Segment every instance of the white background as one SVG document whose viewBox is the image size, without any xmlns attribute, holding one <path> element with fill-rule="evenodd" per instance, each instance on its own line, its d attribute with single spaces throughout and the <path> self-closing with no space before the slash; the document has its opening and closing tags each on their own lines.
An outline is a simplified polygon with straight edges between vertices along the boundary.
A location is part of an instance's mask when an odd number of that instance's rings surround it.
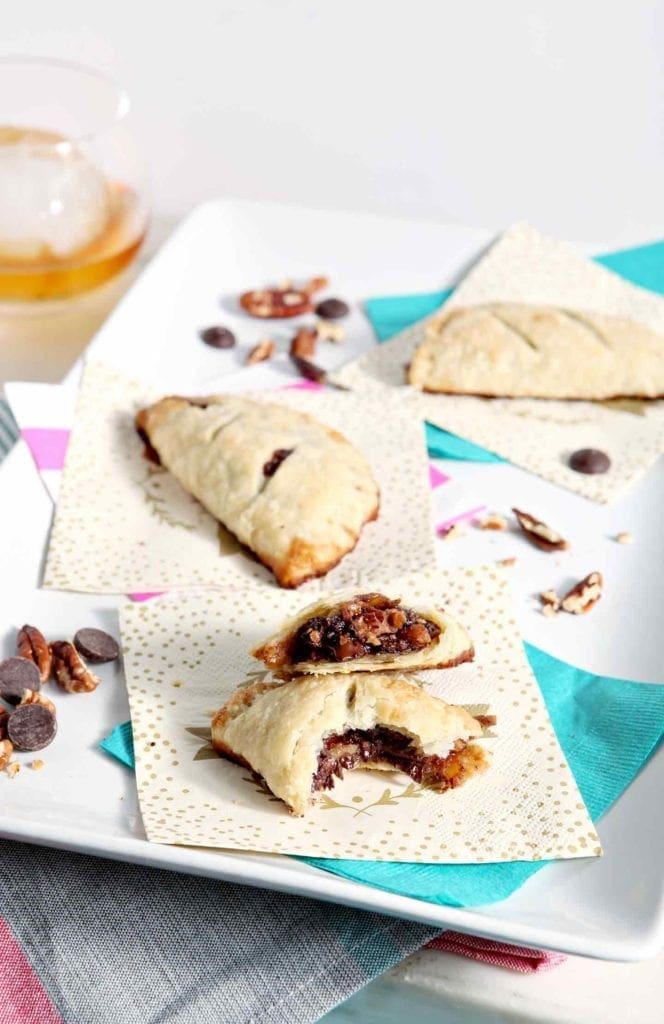
<svg viewBox="0 0 664 1024">
<path fill-rule="evenodd" d="M 25 0 L 1 5 L 0 50 L 63 57 L 88 62 L 116 75 L 130 91 L 142 146 L 151 166 L 156 212 L 162 217 L 180 216 L 202 199 L 221 195 L 275 199 L 321 207 L 355 209 L 458 222 L 497 229 L 520 217 L 561 238 L 617 246 L 664 235 L 664 3 L 651 0 L 495 0 L 192 0 L 161 3 L 132 0 Z"/>
</svg>

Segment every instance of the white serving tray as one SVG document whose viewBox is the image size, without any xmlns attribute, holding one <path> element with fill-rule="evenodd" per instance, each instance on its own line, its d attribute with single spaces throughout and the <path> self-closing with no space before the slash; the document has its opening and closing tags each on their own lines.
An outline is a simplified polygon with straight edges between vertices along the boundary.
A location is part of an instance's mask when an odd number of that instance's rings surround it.
<svg viewBox="0 0 664 1024">
<path fill-rule="evenodd" d="M 559 863 L 541 871 L 509 899 L 483 908 L 458 909 L 396 896 L 319 871 L 291 858 L 149 844 L 144 838 L 132 774 L 97 749 L 98 740 L 129 714 L 120 668 L 102 667 L 103 685 L 92 695 L 59 698 L 59 738 L 42 755 L 47 765 L 39 774 L 25 768 L 15 780 L 0 775 L 0 836 L 306 895 L 528 945 L 617 960 L 635 960 L 654 955 L 664 946 L 664 819 L 660 813 L 664 766 L 664 751 L 657 755 L 599 826 L 605 854 L 600 861 Z M 332 292 L 346 298 L 434 289 L 452 282 L 466 263 L 490 240 L 487 234 L 463 228 L 221 200 L 198 208 L 172 237 L 102 329 L 90 348 L 96 355 L 129 372 L 186 388 L 221 386 L 223 376 L 240 368 L 239 354 L 208 349 L 197 340 L 196 328 L 219 321 L 234 327 L 240 339 L 250 343 L 267 329 L 234 314 L 233 298 L 241 290 L 275 280 L 327 272 L 333 279 Z M 488 507 L 504 510 L 515 504 L 549 515 L 553 524 L 566 524 L 575 546 L 564 571 L 581 575 L 597 567 L 606 573 L 606 596 L 589 617 L 548 620 L 535 611 L 533 594 L 557 582 L 561 569 L 512 535 L 472 532 L 464 539 L 439 546 L 444 564 L 466 564 L 517 553 L 513 591 L 525 638 L 556 655 L 592 671 L 655 683 L 664 675 L 661 610 L 664 605 L 660 511 L 664 504 L 664 471 L 661 463 L 617 505 L 603 509 L 511 466 L 450 463 L 443 467 Z M 83 623 L 117 631 L 117 599 L 40 591 L 38 585 L 53 507 L 25 446 L 19 443 L 0 470 L 0 516 L 2 657 L 12 654 L 15 631 L 24 621 L 35 623 L 51 636 L 69 635 Z M 343 346 L 325 349 L 326 366 L 348 359 L 373 341 L 370 328 L 359 311 L 348 322 L 350 338 Z M 247 386 L 292 381 L 286 362 L 246 373 Z M 627 549 L 609 539 L 617 530 L 632 530 L 637 542 Z M 433 495 L 438 519 L 445 518 L 445 484 Z M 292 327 L 278 328 L 288 338 Z"/>
</svg>

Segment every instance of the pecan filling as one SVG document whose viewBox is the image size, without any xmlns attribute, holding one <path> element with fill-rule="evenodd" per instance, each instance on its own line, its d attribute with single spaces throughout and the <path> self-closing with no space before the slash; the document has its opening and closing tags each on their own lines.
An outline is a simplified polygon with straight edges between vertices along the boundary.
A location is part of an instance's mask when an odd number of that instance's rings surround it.
<svg viewBox="0 0 664 1024">
<path fill-rule="evenodd" d="M 422 650 L 436 640 L 440 633 L 440 627 L 410 609 L 401 607 L 399 602 L 374 593 L 353 597 L 328 616 L 314 616 L 301 625 L 293 638 L 290 659 L 292 663 L 327 661 L 343 662 L 376 653 L 397 654 Z"/>
<path fill-rule="evenodd" d="M 319 754 L 317 769 L 312 778 L 312 792 L 333 788 L 335 777 L 342 779 L 344 770 L 351 770 L 360 765 L 367 767 L 377 763 L 389 765 L 424 786 L 441 791 L 458 786 L 484 766 L 484 755 L 481 748 L 461 740 L 456 741 L 454 748 L 447 756 L 426 755 L 413 744 L 411 737 L 389 728 L 378 726 L 368 730 L 349 730 L 342 734 L 327 737 Z"/>
</svg>

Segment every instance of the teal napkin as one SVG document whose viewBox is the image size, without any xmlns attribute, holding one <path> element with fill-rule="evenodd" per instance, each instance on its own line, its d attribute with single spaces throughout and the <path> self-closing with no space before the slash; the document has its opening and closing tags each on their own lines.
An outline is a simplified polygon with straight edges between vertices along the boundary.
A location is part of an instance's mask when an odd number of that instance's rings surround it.
<svg viewBox="0 0 664 1024">
<path fill-rule="evenodd" d="M 554 727 L 593 820 L 601 817 L 633 780 L 664 735 L 664 685 L 646 684 L 598 676 L 573 667 L 526 643 L 526 654 L 542 691 Z M 300 858 L 315 867 L 395 893 L 436 903 L 457 906 L 481 905 L 505 899 L 548 862 L 469 865 L 436 865 L 308 858 Z M 106 751 L 133 768 L 133 746 L 131 740 L 131 724 L 127 722 L 117 727 L 101 744 Z"/>
<path fill-rule="evenodd" d="M 436 311 L 452 293 L 452 288 L 424 294 L 373 298 L 365 301 L 365 311 L 374 329 L 378 341 L 383 342 Z M 664 240 L 647 245 L 597 257 L 596 261 L 633 283 L 659 294 L 664 294 Z M 426 424 L 426 435 L 429 454 L 434 457 L 483 462 L 505 462 L 501 457 L 462 438 L 432 425 Z"/>
</svg>

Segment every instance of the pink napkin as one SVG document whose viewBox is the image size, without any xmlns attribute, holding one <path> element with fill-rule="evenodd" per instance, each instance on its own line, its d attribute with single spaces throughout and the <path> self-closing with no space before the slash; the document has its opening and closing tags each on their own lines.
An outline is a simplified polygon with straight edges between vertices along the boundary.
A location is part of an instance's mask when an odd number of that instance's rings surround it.
<svg viewBox="0 0 664 1024">
<path fill-rule="evenodd" d="M 0 1019 L 3 1024 L 63 1024 L 60 1016 L 51 1002 L 39 979 L 4 920 L 0 917 Z"/>
<path fill-rule="evenodd" d="M 562 954 L 501 943 L 491 940 L 453 931 L 446 931 L 431 941 L 425 948 L 439 950 L 465 956 L 483 963 L 506 968 L 523 973 L 536 973 L 553 969 L 566 961 L 567 957 Z"/>
</svg>

